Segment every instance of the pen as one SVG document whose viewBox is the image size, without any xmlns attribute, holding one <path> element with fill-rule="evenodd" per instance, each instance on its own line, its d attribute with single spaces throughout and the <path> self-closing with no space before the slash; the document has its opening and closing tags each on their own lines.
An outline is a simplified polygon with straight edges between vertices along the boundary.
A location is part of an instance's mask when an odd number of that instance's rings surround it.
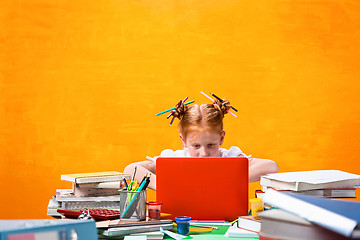
<svg viewBox="0 0 360 240">
<path fill-rule="evenodd" d="M 155 116 L 157 116 L 170 111 L 174 110 L 176 107 L 172 107 L 174 108 L 171 108 L 167 110 L 157 113 Z M 190 104 L 194 102 L 194 100 L 192 100 L 186 103 L 183 104 L 186 105 Z"/>
<path fill-rule="evenodd" d="M 135 166 L 134 171 L 132 178 L 132 181 L 134 181 L 137 169 L 137 166 Z"/>
<path fill-rule="evenodd" d="M 145 184 L 144 188 L 145 190 L 148 186 L 150 182 L 151 173 L 150 173 L 146 180 L 146 184 Z"/>
<path fill-rule="evenodd" d="M 198 227 L 209 228 L 218 229 L 218 227 L 212 226 L 210 226 L 199 224 L 194 223 L 190 222 L 190 226 L 194 226 Z"/>
<path fill-rule="evenodd" d="M 224 101 L 223 100 L 219 98 L 219 97 L 212 93 L 210 93 L 211 95 L 220 101 Z M 238 112 L 237 108 L 236 110 L 232 105 L 231 108 L 237 112 Z"/>
<path fill-rule="evenodd" d="M 124 177 L 123 179 L 126 189 L 128 189 L 128 185 L 126 179 Z"/>
<path fill-rule="evenodd" d="M 141 181 L 139 186 L 145 181 L 147 180 L 147 174 L 143 177 L 142 181 Z M 134 190 L 137 191 L 137 190 L 138 189 Z"/>
</svg>

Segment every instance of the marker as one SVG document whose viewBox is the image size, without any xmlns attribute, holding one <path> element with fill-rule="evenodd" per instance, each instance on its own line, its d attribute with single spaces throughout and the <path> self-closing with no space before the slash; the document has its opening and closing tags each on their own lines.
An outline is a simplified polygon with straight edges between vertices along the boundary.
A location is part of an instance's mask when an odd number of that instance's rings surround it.
<svg viewBox="0 0 360 240">
<path fill-rule="evenodd" d="M 172 107 L 174 108 L 171 108 L 167 110 L 157 113 L 155 116 L 157 116 L 170 111 L 174 110 L 176 107 Z M 194 100 L 192 100 L 186 103 L 183 104 L 186 105 L 190 104 L 194 102 Z"/>
</svg>

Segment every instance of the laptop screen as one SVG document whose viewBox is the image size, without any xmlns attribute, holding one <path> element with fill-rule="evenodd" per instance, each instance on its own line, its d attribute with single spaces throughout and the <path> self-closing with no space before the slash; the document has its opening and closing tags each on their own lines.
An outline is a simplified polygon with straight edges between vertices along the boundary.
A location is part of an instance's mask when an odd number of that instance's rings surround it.
<svg viewBox="0 0 360 240">
<path fill-rule="evenodd" d="M 162 212 L 172 214 L 172 218 L 179 216 L 189 216 L 193 219 L 206 220 L 234 220 L 239 216 L 248 215 L 248 159 L 243 157 L 221 158 L 217 157 L 197 158 L 188 157 L 184 158 L 170 157 L 158 157 L 156 165 L 156 200 L 162 202 Z"/>
</svg>

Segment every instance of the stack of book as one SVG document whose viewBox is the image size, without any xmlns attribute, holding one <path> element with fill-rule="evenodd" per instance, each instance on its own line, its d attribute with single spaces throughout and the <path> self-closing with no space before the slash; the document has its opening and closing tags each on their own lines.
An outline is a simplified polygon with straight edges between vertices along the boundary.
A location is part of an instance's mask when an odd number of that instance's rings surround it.
<svg viewBox="0 0 360 240">
<path fill-rule="evenodd" d="M 306 196 L 287 192 L 268 189 L 263 197 L 263 202 L 275 208 L 260 213 L 261 219 L 261 230 L 259 236 L 259 240 L 295 239 L 315 239 L 320 240 L 335 239 L 339 240 L 360 239 L 360 202 L 347 200 L 332 199 L 320 197 Z"/>
<path fill-rule="evenodd" d="M 358 175 L 336 170 L 316 170 L 314 171 L 288 172 L 282 173 L 269 174 L 261 177 L 260 183 L 262 188 L 263 193 L 258 193 L 256 196 L 261 198 L 264 192 L 270 189 L 304 195 L 331 198 L 355 198 L 355 191 L 359 184 L 360 176 Z"/>
<path fill-rule="evenodd" d="M 62 209 L 69 210 L 73 209 L 96 208 L 100 208 L 119 209 L 120 205 L 120 199 L 119 190 L 125 187 L 124 186 L 123 181 L 130 180 L 130 175 L 114 171 L 107 172 L 82 173 L 78 174 L 67 174 L 61 175 L 61 180 L 72 182 L 72 189 L 60 189 L 56 190 L 56 194 L 49 202 L 47 210 L 47 215 L 52 216 L 59 219 L 61 216 L 57 211 L 57 209 Z"/>
</svg>

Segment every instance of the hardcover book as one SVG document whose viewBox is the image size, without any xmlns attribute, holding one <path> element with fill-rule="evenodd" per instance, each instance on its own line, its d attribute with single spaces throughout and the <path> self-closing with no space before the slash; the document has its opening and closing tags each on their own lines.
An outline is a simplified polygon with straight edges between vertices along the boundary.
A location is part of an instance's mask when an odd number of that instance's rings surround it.
<svg viewBox="0 0 360 240">
<path fill-rule="evenodd" d="M 249 216 L 242 216 L 238 217 L 237 226 L 239 228 L 240 228 L 256 232 L 260 232 L 261 226 L 261 220 L 256 219 L 252 216 L 251 215 Z"/>
<path fill-rule="evenodd" d="M 260 213 L 262 220 L 262 226 L 260 235 L 264 237 L 265 236 L 271 237 L 277 239 L 307 239 L 326 240 L 330 239 L 345 240 L 351 239 L 335 232 L 319 226 L 308 221 L 298 216 L 285 211 L 280 209 L 273 209 Z"/>
<path fill-rule="evenodd" d="M 265 194 L 263 198 L 264 203 L 277 208 L 284 210 L 315 224 L 348 237 L 355 238 L 360 238 L 360 202 L 341 200 L 337 200 L 325 198 L 306 196 L 295 194 L 286 193 L 269 189 Z"/>
</svg>

